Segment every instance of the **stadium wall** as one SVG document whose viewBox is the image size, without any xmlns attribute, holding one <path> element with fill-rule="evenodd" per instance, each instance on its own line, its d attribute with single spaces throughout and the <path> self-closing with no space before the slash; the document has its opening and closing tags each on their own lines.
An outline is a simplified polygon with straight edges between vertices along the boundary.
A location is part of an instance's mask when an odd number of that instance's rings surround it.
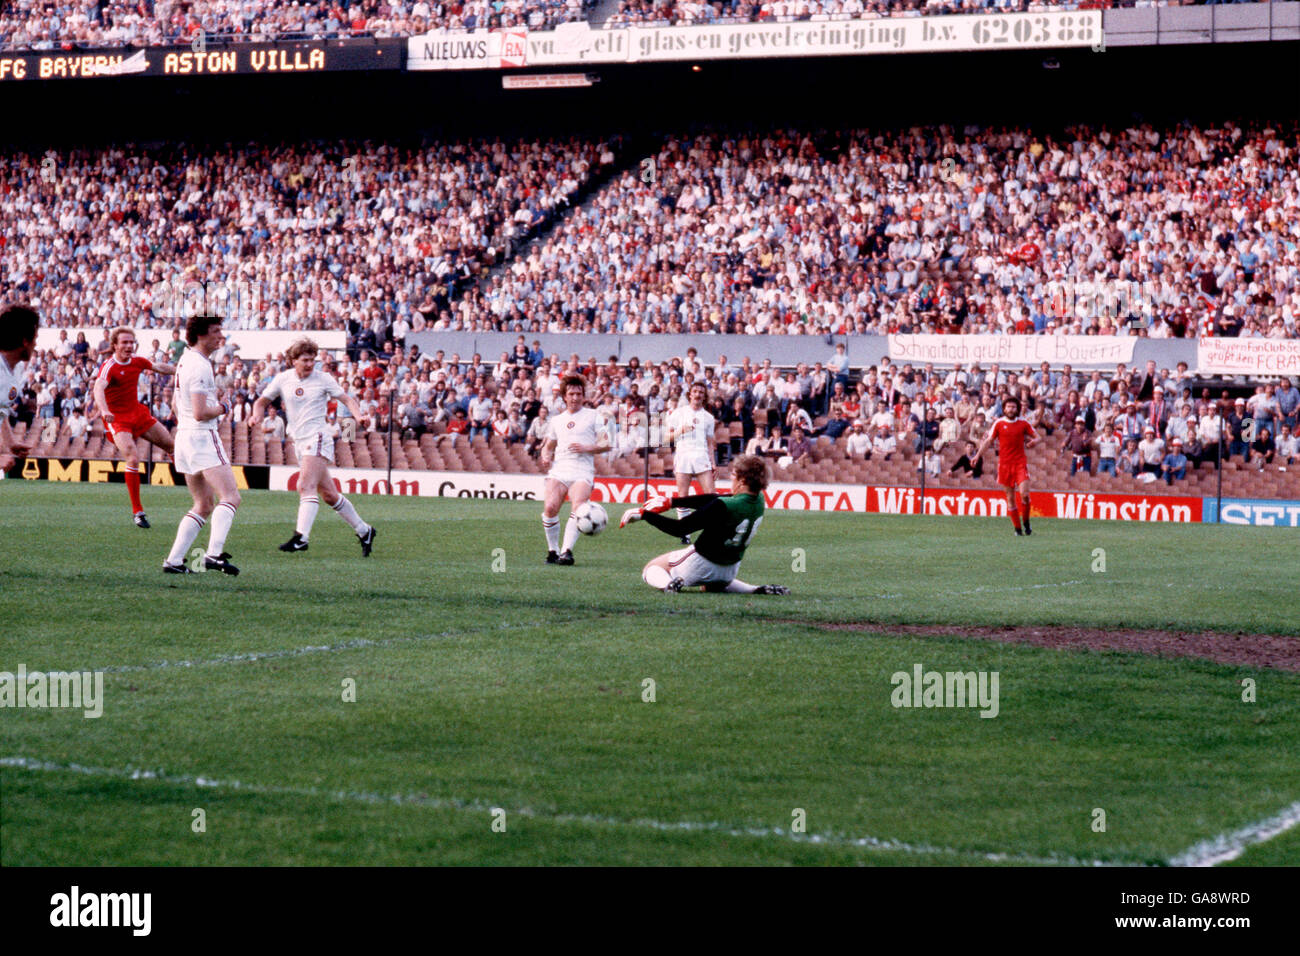
<svg viewBox="0 0 1300 956">
<path fill-rule="evenodd" d="M 613 354 L 623 364 L 633 355 L 644 361 L 668 361 L 694 347 L 705 364 L 713 364 L 720 354 L 732 361 L 772 359 L 773 364 L 782 367 L 827 360 L 834 352 L 834 343 L 843 342 L 852 367 L 874 366 L 886 354 L 898 361 L 920 364 L 933 360 L 936 368 L 977 361 L 986 367 L 994 361 L 1011 368 L 1048 361 L 1055 367 L 1068 362 L 1076 368 L 1112 368 L 1120 362 L 1130 365 L 1154 359 L 1159 367 L 1174 368 L 1181 360 L 1194 370 L 1197 366 L 1198 341 L 1132 337 L 1060 336 L 837 336 L 830 340 L 821 336 L 741 335 L 631 335 L 493 332 L 424 332 L 407 334 L 406 346 L 417 345 L 422 354 L 440 350 L 466 358 L 478 353 L 488 362 L 495 362 L 502 352 L 511 353 L 521 333 L 530 346 L 535 339 L 547 354 L 593 356 L 603 363 Z"/>
</svg>

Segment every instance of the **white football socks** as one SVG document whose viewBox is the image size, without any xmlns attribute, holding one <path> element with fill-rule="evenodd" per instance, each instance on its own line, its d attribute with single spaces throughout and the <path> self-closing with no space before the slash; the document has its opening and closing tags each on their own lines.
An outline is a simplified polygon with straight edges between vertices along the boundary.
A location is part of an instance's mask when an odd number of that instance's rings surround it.
<svg viewBox="0 0 1300 956">
<path fill-rule="evenodd" d="M 580 533 L 578 529 L 576 520 L 571 511 L 565 526 L 563 547 L 562 551 L 571 551 Z"/>
<path fill-rule="evenodd" d="M 302 496 L 300 502 L 297 517 L 296 531 L 305 543 L 309 538 L 310 532 L 318 513 L 320 500 L 318 496 Z"/>
<path fill-rule="evenodd" d="M 220 501 L 213 512 L 210 527 L 210 536 L 207 557 L 217 558 L 223 553 L 226 539 L 231 529 L 237 507 L 225 501 Z"/>
<path fill-rule="evenodd" d="M 369 532 L 370 526 L 361 519 L 355 508 L 346 497 L 340 496 L 339 500 L 331 507 L 346 521 L 358 536 L 363 536 Z"/>
<path fill-rule="evenodd" d="M 175 567 L 183 564 L 187 554 L 197 535 L 205 524 L 205 520 L 193 511 L 189 511 L 181 519 L 174 542 L 166 560 L 167 564 Z"/>
<path fill-rule="evenodd" d="M 548 551 L 558 553 L 560 541 L 559 522 L 558 517 L 548 518 L 543 514 L 542 522 L 548 547 Z"/>
<path fill-rule="evenodd" d="M 748 584 L 738 579 L 734 579 L 726 585 L 724 591 L 731 593 L 753 593 L 758 590 L 758 586 Z"/>
</svg>

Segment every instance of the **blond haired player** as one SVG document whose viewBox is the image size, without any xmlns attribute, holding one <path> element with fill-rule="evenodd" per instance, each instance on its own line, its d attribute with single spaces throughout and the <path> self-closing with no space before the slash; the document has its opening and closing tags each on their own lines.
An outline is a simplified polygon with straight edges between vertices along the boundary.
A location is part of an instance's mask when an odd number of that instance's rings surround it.
<svg viewBox="0 0 1300 956">
<path fill-rule="evenodd" d="M 113 329 L 109 338 L 112 353 L 96 374 L 93 390 L 95 399 L 105 425 L 105 430 L 124 457 L 126 467 L 125 478 L 135 524 L 147 530 L 150 526 L 140 499 L 139 457 L 136 451 L 136 439 L 143 438 L 169 455 L 173 454 L 173 440 L 166 427 L 156 420 L 147 406 L 140 402 L 138 396 L 138 379 L 146 371 L 170 376 L 176 373 L 176 367 L 166 363 L 152 361 L 136 354 L 137 343 L 134 331 L 126 326 Z"/>
<path fill-rule="evenodd" d="M 370 555 L 377 531 L 361 519 L 352 503 L 337 490 L 329 472 L 334 456 L 334 441 L 327 421 L 329 399 L 340 399 L 357 421 L 363 417 L 360 403 L 343 389 L 332 376 L 314 368 L 319 348 L 311 339 L 305 338 L 293 343 L 287 352 L 292 367 L 276 375 L 255 402 L 248 423 L 251 429 L 260 423 L 270 403 L 281 398 L 288 422 L 288 434 L 294 440 L 299 466 L 299 489 L 300 499 L 295 533 L 279 549 L 286 552 L 308 551 L 309 536 L 322 498 L 355 532 L 361 545 L 363 558 Z"/>
<path fill-rule="evenodd" d="M 608 430 L 601 423 L 595 410 L 584 406 L 586 381 L 581 375 L 568 375 L 561 382 L 565 409 L 551 418 L 549 434 L 543 444 L 540 457 L 542 466 L 549 469 L 545 484 L 545 495 L 542 522 L 548 548 L 546 564 L 574 565 L 572 549 L 580 533 L 572 513 L 589 499 L 594 481 L 594 456 L 609 450 L 613 446 Z M 558 513 L 566 497 L 571 506 L 561 548 Z"/>
</svg>

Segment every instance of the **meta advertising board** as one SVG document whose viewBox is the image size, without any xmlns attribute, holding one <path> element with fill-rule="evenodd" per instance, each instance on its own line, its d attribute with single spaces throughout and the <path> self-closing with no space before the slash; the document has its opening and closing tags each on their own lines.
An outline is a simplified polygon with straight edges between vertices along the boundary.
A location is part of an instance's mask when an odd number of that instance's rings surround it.
<svg viewBox="0 0 1300 956">
<path fill-rule="evenodd" d="M 15 465 L 4 476 L 11 479 L 44 480 L 55 482 L 94 483 L 124 483 L 127 469 L 124 461 L 93 458 L 28 458 Z M 185 479 L 171 463 L 159 461 L 150 466 L 145 462 L 140 463 L 137 470 L 148 484 L 155 486 L 185 486 Z M 262 465 L 233 466 L 238 489 L 268 489 L 269 467 Z"/>
<path fill-rule="evenodd" d="M 296 74 L 364 70 L 400 70 L 406 42 L 397 38 L 235 44 L 195 43 L 187 46 L 149 47 L 141 50 L 113 49 L 79 52 L 51 52 L 0 54 L 0 82 L 60 79 L 90 79 L 125 76 L 168 76 Z"/>
<path fill-rule="evenodd" d="M 856 19 L 593 29 L 587 22 L 564 24 L 551 31 L 516 31 L 434 32 L 409 39 L 407 69 L 436 70 L 601 64 L 921 52 L 1080 47 L 1102 44 L 1102 12 L 1096 10 L 979 16 Z"/>
</svg>

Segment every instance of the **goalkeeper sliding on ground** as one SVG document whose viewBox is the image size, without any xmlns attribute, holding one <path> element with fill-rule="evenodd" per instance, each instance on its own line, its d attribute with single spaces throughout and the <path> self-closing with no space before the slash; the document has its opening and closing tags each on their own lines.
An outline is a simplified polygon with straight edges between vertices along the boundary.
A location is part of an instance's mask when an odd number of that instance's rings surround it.
<svg viewBox="0 0 1300 956">
<path fill-rule="evenodd" d="M 760 457 L 746 455 L 737 459 L 733 466 L 733 495 L 722 496 L 714 494 L 652 499 L 640 508 L 628 510 L 622 517 L 620 529 L 636 521 L 644 521 L 675 538 L 701 531 L 694 544 L 656 557 L 643 568 L 643 578 L 650 586 L 671 594 L 701 584 L 704 591 L 775 595 L 788 594 L 790 589 L 779 585 L 751 585 L 736 578 L 746 548 L 763 520 L 765 504 L 762 492 L 768 482 L 767 465 Z M 663 513 L 673 507 L 694 509 L 685 518 L 667 518 Z"/>
</svg>

